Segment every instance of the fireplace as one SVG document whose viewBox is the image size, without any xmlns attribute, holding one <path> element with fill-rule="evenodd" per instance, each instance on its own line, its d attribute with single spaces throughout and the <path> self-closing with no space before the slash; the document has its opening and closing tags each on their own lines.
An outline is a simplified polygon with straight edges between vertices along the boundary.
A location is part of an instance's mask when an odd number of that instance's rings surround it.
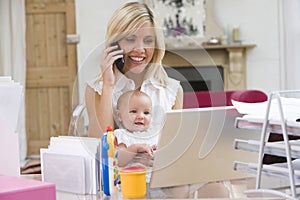
<svg viewBox="0 0 300 200">
<path fill-rule="evenodd" d="M 180 81 L 181 84 L 184 92 L 196 91 L 219 90 L 224 90 L 224 70 L 222 66 L 179 66 L 181 67 L 175 66 L 177 67 L 165 67 L 165 69 L 169 77 L 173 78 Z"/>
<path fill-rule="evenodd" d="M 222 66 L 224 74 L 223 73 L 224 81 L 224 90 L 228 91 L 231 90 L 242 90 L 247 89 L 246 81 L 246 73 L 247 69 L 246 64 L 247 53 L 248 49 L 253 49 L 256 45 L 252 44 L 230 44 L 226 45 L 202 45 L 202 47 L 187 48 L 175 49 L 167 49 L 162 63 L 165 66 L 179 67 L 186 66 Z"/>
</svg>

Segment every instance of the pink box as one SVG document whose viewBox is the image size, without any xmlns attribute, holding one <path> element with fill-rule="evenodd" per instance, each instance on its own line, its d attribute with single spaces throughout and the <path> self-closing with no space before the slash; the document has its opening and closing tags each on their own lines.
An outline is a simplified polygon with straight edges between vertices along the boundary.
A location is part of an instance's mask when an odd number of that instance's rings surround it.
<svg viewBox="0 0 300 200">
<path fill-rule="evenodd" d="M 0 175 L 0 199 L 3 200 L 42 200 L 56 200 L 56 193 L 55 184 L 51 183 L 44 182 L 36 180 L 29 179 L 17 177 L 5 176 Z"/>
</svg>

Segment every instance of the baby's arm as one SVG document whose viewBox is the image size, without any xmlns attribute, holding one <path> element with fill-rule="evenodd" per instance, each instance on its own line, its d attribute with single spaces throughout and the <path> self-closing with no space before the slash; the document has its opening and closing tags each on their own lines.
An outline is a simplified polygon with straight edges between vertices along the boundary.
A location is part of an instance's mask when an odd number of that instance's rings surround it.
<svg viewBox="0 0 300 200">
<path fill-rule="evenodd" d="M 133 160 L 133 159 L 138 153 L 142 153 L 146 154 L 151 160 L 153 157 L 153 149 L 150 145 L 146 144 L 134 144 L 130 146 L 127 147 L 125 144 L 121 143 L 119 145 L 119 153 L 118 160 L 119 166 L 124 166 L 126 165 Z"/>
</svg>

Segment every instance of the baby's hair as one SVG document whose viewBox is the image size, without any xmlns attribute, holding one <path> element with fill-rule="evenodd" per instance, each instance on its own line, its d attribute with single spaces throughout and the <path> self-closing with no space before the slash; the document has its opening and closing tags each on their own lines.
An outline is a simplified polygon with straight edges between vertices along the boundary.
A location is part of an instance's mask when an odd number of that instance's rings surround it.
<svg viewBox="0 0 300 200">
<path fill-rule="evenodd" d="M 142 96 L 149 98 L 151 102 L 151 99 L 147 93 L 146 95 L 146 93 L 139 90 L 130 90 L 132 91 L 128 91 L 122 94 L 119 98 L 117 102 L 117 109 L 119 109 L 121 104 L 121 102 L 125 102 L 125 101 L 129 102 L 132 97 L 135 96 L 139 97 Z"/>
</svg>

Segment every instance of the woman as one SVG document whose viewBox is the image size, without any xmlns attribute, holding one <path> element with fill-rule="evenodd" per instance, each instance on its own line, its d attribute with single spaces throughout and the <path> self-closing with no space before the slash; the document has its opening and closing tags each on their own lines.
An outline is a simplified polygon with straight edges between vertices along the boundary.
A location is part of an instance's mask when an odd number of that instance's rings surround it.
<svg viewBox="0 0 300 200">
<path fill-rule="evenodd" d="M 101 137 L 108 125 L 118 128 L 123 128 L 121 123 L 118 123 L 116 110 L 117 102 L 122 93 L 132 90 L 139 90 L 150 96 L 152 103 L 152 121 L 149 130 L 154 134 L 159 133 L 164 121 L 164 113 L 169 110 L 182 108 L 183 100 L 183 91 L 179 81 L 169 78 L 166 73 L 161 63 L 164 55 L 165 49 L 162 29 L 159 27 L 152 11 L 144 4 L 136 2 L 132 2 L 124 5 L 115 11 L 111 19 L 108 24 L 106 35 L 106 47 L 101 56 L 101 76 L 96 80 L 88 82 L 85 98 L 89 119 L 89 136 L 96 137 Z M 176 187 L 164 188 L 164 193 L 173 195 L 177 197 L 184 197 L 188 191 L 188 186 L 180 186 Z M 123 59 L 123 67 L 117 67 L 114 62 L 119 59 Z M 154 156 L 149 156 L 149 163 L 142 163 L 148 166 L 152 165 L 151 158 Z M 142 159 L 137 161 L 140 162 L 146 159 Z M 150 149 L 145 151 L 152 151 Z"/>
<path fill-rule="evenodd" d="M 162 127 L 164 112 L 173 109 L 178 109 L 182 108 L 183 96 L 183 92 L 179 82 L 168 77 L 161 63 L 164 53 L 164 47 L 163 33 L 156 20 L 152 11 L 144 4 L 136 2 L 132 2 L 124 5 L 120 8 L 116 10 L 108 24 L 106 35 L 106 47 L 101 56 L 101 76 L 96 80 L 88 82 L 85 97 L 89 119 L 89 136 L 96 137 L 101 137 L 108 125 L 118 127 L 122 124 L 117 124 L 116 115 L 116 108 L 117 100 L 121 94 L 127 91 L 138 89 L 144 92 L 150 96 L 153 104 L 153 118 L 152 126 L 156 130 Z M 119 59 L 123 59 L 124 65 L 122 69 L 117 69 L 115 61 Z M 120 48 L 119 50 L 116 41 Z"/>
</svg>

